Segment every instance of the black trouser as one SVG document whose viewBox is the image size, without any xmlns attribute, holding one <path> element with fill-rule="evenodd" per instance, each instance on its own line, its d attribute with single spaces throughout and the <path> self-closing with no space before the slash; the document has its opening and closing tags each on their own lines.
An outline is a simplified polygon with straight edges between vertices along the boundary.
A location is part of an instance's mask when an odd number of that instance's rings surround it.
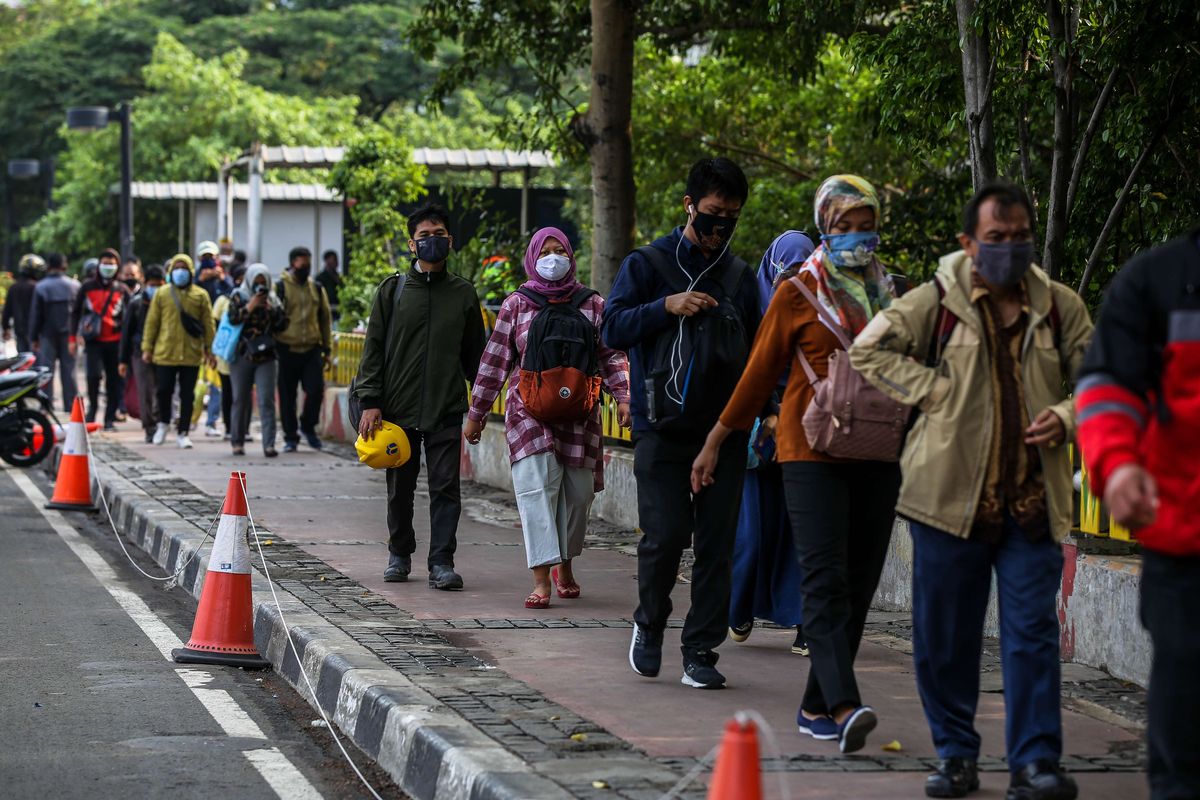
<svg viewBox="0 0 1200 800">
<path fill-rule="evenodd" d="M 85 343 L 85 358 L 89 405 L 87 413 L 88 422 L 96 419 L 102 377 L 104 379 L 106 395 L 104 421 L 105 425 L 113 424 L 121 402 L 121 396 L 123 388 L 118 369 L 119 363 L 119 341 L 108 342 L 90 341 Z"/>
<path fill-rule="evenodd" d="M 458 523 L 461 514 L 460 465 L 462 426 L 458 424 L 432 433 L 405 428 L 411 448 L 411 458 L 402 467 L 386 470 L 388 502 L 387 521 L 389 532 L 389 551 L 395 555 L 410 556 L 415 552 L 416 542 L 413 524 L 415 494 L 421 461 L 420 454 L 424 447 L 430 505 L 430 546 L 427 562 L 429 568 L 440 565 L 453 567 Z"/>
<path fill-rule="evenodd" d="M 175 366 L 155 365 L 159 422 L 169 424 L 173 395 L 178 381 L 180 404 L 177 431 L 181 436 L 189 432 L 193 412 L 195 388 L 199 373 L 199 366 Z"/>
<path fill-rule="evenodd" d="M 278 361 L 278 389 L 280 401 L 281 422 L 285 443 L 294 445 L 299 442 L 299 432 L 315 434 L 324 393 L 324 361 L 320 348 L 315 347 L 303 352 L 296 352 L 280 345 L 277 349 Z M 298 427 L 296 411 L 297 386 L 302 386 L 305 396 Z"/>
<path fill-rule="evenodd" d="M 1148 693 L 1148 776 L 1153 800 L 1193 800 L 1200 797 L 1200 707 L 1200 639 L 1194 630 L 1200 613 L 1200 557 L 1171 556 L 1148 550 L 1143 551 L 1140 618 L 1151 638 L 1153 651 Z"/>
<path fill-rule="evenodd" d="M 634 614 L 635 621 L 648 631 L 663 631 L 673 608 L 670 595 L 675 585 L 684 548 L 692 545 L 695 558 L 692 572 L 691 603 L 680 639 L 684 655 L 714 650 L 726 639 L 732 575 L 732 554 L 747 458 L 747 434 L 735 433 L 729 436 L 721 449 L 713 483 L 694 496 L 690 486 L 691 465 L 702 447 L 702 441 L 681 441 L 654 431 L 637 433 L 634 454 L 639 520 L 642 536 L 638 545 L 638 579 L 639 605 Z"/>
<path fill-rule="evenodd" d="M 803 461 L 782 463 L 785 497 L 802 571 L 801 589 L 804 612 L 804 632 L 811 650 L 811 665 L 801 708 L 812 714 L 830 714 L 843 705 L 862 705 L 853 668 L 869 607 L 877 586 L 887 552 L 894 521 L 894 511 L 900 483 L 898 464 L 877 462 L 836 463 Z"/>
</svg>

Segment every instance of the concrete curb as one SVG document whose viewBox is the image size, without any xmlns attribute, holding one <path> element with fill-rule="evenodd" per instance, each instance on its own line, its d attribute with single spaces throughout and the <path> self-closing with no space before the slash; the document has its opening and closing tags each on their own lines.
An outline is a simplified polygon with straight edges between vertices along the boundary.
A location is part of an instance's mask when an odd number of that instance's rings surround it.
<svg viewBox="0 0 1200 800">
<path fill-rule="evenodd" d="M 573 796 L 553 780 L 532 772 L 529 765 L 315 612 L 293 595 L 276 585 L 280 608 L 276 608 L 267 580 L 257 569 L 252 575 L 256 646 L 279 674 L 313 706 L 322 708 L 348 739 L 383 768 L 403 791 L 417 800 L 564 800 Z M 99 502 L 102 492 L 117 528 L 165 570 L 172 573 L 196 553 L 178 583 L 198 599 L 207 573 L 208 555 L 204 547 L 205 532 L 120 475 L 119 471 L 98 456 L 94 459 L 93 492 Z M 48 472 L 56 472 L 59 450 L 46 463 Z M 300 671 L 301 663 L 316 690 L 311 692 Z M 288 644 L 287 631 L 290 626 L 295 653 Z"/>
</svg>

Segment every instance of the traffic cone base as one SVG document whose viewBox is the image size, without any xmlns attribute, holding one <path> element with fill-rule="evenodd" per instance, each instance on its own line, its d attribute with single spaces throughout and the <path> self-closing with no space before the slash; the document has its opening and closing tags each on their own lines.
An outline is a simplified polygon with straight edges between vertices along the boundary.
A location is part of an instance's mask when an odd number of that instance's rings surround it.
<svg viewBox="0 0 1200 800">
<path fill-rule="evenodd" d="M 98 510 L 92 499 L 91 480 L 87 436 L 82 400 L 76 396 L 64 441 L 52 498 L 45 507 L 51 509 L 93 511 Z"/>
<path fill-rule="evenodd" d="M 186 647 L 172 650 L 172 659 L 178 663 L 187 663 L 236 666 L 251 669 L 269 668 L 270 663 L 259 655 L 254 643 L 253 628 L 253 602 L 250 568 L 250 553 L 247 541 L 248 516 L 244 492 L 245 474 L 233 472 L 230 479 L 191 636 Z"/>
</svg>

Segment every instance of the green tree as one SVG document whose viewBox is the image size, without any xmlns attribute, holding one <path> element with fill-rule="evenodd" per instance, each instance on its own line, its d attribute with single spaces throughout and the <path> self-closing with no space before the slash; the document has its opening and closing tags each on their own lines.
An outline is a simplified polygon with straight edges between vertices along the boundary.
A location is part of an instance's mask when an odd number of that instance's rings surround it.
<svg viewBox="0 0 1200 800">
<path fill-rule="evenodd" d="M 169 34 L 159 34 L 152 59 L 142 74 L 149 93 L 133 103 L 135 177 L 140 180 L 211 180 L 223 160 L 235 155 L 254 142 L 297 145 L 345 140 L 356 128 L 355 100 L 348 98 L 311 100 L 273 93 L 245 81 L 243 74 L 248 54 L 236 48 L 217 59 L 201 59 Z M 38 248 L 89 252 L 108 245 L 116 228 L 114 206 L 109 201 L 109 189 L 118 179 L 117 130 L 113 126 L 97 132 L 62 132 L 68 146 L 60 161 L 58 182 L 54 195 L 57 208 L 32 225 L 27 232 Z M 150 204 L 141 203 L 135 218 L 138 251 L 149 258 L 173 252 L 172 226 L 154 217 Z"/>
<path fill-rule="evenodd" d="M 412 162 L 410 148 L 404 139 L 380 125 L 368 124 L 349 141 L 343 159 L 331 171 L 328 185 L 347 199 L 357 231 L 350 235 L 348 243 L 351 255 L 346 282 L 339 294 L 343 327 L 351 328 L 368 317 L 378 284 L 386 276 L 406 267 L 408 263 L 406 218 L 401 209 L 417 200 L 424 193 L 425 167 Z"/>
</svg>

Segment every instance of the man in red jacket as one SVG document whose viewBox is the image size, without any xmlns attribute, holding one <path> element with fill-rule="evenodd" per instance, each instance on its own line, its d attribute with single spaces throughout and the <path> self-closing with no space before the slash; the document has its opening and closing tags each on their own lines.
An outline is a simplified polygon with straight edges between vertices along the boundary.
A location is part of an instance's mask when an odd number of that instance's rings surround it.
<svg viewBox="0 0 1200 800">
<path fill-rule="evenodd" d="M 1194 631 L 1200 618 L 1200 249 L 1200 229 L 1136 257 L 1113 279 L 1077 384 L 1077 419 L 1080 444 L 1095 493 L 1103 498 L 1116 521 L 1134 530 L 1142 547 L 1141 620 L 1152 640 L 1153 654 L 1148 699 L 1148 740 L 1149 778 L 1153 800 L 1200 797 L 1200 639 Z"/>
<path fill-rule="evenodd" d="M 119 350 L 123 316 L 130 294 L 128 287 L 116 278 L 120 263 L 120 256 L 115 250 L 107 249 L 100 254 L 97 273 L 83 283 L 76 297 L 72 319 L 71 331 L 79 334 L 85 342 L 86 369 L 88 392 L 87 422 L 93 422 L 96 417 L 102 376 L 106 386 L 105 430 L 115 429 L 122 391 L 122 384 L 119 373 Z"/>
</svg>

